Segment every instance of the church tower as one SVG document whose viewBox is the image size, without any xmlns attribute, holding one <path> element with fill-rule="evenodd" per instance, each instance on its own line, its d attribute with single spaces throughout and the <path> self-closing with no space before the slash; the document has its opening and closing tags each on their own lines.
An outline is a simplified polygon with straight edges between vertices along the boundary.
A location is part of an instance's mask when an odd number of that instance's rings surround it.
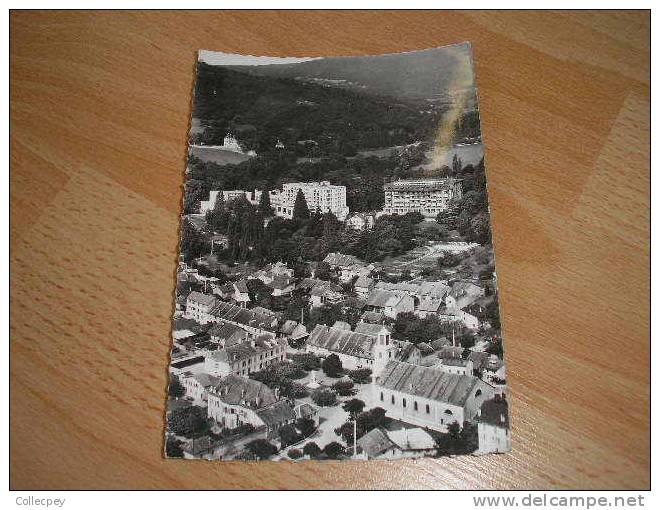
<svg viewBox="0 0 660 510">
<path fill-rule="evenodd" d="M 387 326 L 383 325 L 377 335 L 375 344 L 372 351 L 374 356 L 373 373 L 374 378 L 378 376 L 387 364 L 390 361 L 395 359 L 396 348 L 392 339 L 391 338 L 391 331 Z"/>
</svg>

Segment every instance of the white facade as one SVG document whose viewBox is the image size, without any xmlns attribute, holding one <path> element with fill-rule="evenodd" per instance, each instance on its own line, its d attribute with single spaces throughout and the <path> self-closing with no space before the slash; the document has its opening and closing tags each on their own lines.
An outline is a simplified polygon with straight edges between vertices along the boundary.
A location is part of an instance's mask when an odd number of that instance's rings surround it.
<svg viewBox="0 0 660 510">
<path fill-rule="evenodd" d="M 346 187 L 333 185 L 329 181 L 309 182 L 284 183 L 281 190 L 268 190 L 271 205 L 276 215 L 285 218 L 292 218 L 298 190 L 302 190 L 311 213 L 319 210 L 323 213 L 332 212 L 340 221 L 344 221 L 349 214 L 349 209 L 346 204 Z M 264 191 L 256 189 L 254 190 L 213 190 L 209 192 L 209 200 L 200 202 L 200 215 L 213 210 L 220 193 L 225 203 L 240 197 L 245 197 L 249 203 L 256 206 L 260 203 L 261 195 Z"/>
<path fill-rule="evenodd" d="M 387 365 L 372 388 L 372 403 L 385 409 L 388 417 L 446 433 L 448 425 L 456 421 L 462 428 L 465 421 L 471 421 L 479 414 L 482 403 L 494 397 L 494 389 L 476 377 L 444 373 L 432 368 L 417 366 L 399 362 L 391 362 L 395 365 Z M 441 392 L 432 398 L 424 395 L 428 395 L 426 387 L 417 388 L 421 383 L 434 385 L 434 391 Z M 448 388 L 460 387 L 462 396 L 458 401 Z M 440 376 L 432 376 L 433 372 L 443 374 Z M 390 370 L 398 365 L 400 369 Z"/>
<path fill-rule="evenodd" d="M 462 187 L 460 181 L 452 178 L 444 179 L 424 179 L 397 181 L 385 184 L 384 187 L 385 199 L 383 211 L 386 214 L 405 214 L 411 212 L 418 212 L 427 217 L 435 217 L 440 212 L 446 210 L 451 200 L 462 197 Z"/>
<path fill-rule="evenodd" d="M 191 292 L 188 296 L 186 303 L 185 317 L 190 318 L 202 324 L 205 324 L 211 321 L 210 313 L 216 303 L 216 301 L 214 297 L 196 292 Z"/>
<path fill-rule="evenodd" d="M 511 439 L 509 429 L 503 426 L 498 426 L 487 423 L 480 423 L 478 425 L 478 445 L 479 443 L 478 453 L 508 452 L 511 448 Z"/>
<path fill-rule="evenodd" d="M 319 182 L 305 182 L 287 183 L 283 184 L 282 190 L 278 197 L 273 200 L 273 195 L 271 195 L 271 202 L 277 216 L 289 218 L 293 217 L 293 211 L 298 190 L 302 190 L 311 213 L 319 210 L 323 213 L 332 212 L 341 222 L 349 215 L 349 209 L 346 204 L 346 186 L 331 185 L 329 181 L 321 181 Z"/>
</svg>

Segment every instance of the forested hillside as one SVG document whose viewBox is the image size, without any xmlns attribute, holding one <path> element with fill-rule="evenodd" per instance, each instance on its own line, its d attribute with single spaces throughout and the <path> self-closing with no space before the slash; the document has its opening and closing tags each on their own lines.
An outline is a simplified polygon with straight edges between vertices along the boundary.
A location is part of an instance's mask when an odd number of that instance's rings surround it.
<svg viewBox="0 0 660 510">
<path fill-rule="evenodd" d="M 430 110 L 420 103 L 396 101 L 392 98 L 365 94 L 344 88 L 324 86 L 294 79 L 256 76 L 222 67 L 199 63 L 193 114 L 206 129 L 206 144 L 220 143 L 228 128 L 235 127 L 245 148 L 254 150 L 259 154 L 271 151 L 279 138 L 289 148 L 303 141 L 318 147 L 319 155 L 338 154 L 351 155 L 357 149 L 401 145 L 430 138 L 440 117 L 441 111 Z"/>
</svg>

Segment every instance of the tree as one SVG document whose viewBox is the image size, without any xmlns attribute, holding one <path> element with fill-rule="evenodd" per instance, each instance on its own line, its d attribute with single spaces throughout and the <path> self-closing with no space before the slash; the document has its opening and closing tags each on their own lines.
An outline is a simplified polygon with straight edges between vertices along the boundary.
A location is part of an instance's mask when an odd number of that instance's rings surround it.
<svg viewBox="0 0 660 510">
<path fill-rule="evenodd" d="M 278 433 L 283 447 L 296 443 L 300 438 L 296 429 L 293 425 L 289 424 L 285 424 L 279 428 Z"/>
<path fill-rule="evenodd" d="M 166 456 L 169 458 L 182 458 L 183 454 L 182 443 L 177 439 L 173 436 L 168 436 L 166 442 Z"/>
<path fill-rule="evenodd" d="M 310 418 L 299 418 L 296 423 L 297 428 L 304 437 L 308 437 L 314 433 L 316 429 L 316 424 L 314 420 Z"/>
<path fill-rule="evenodd" d="M 267 218 L 274 216 L 274 211 L 271 205 L 270 194 L 267 190 L 262 191 L 258 208 L 258 212 Z"/>
<path fill-rule="evenodd" d="M 460 346 L 464 348 L 464 349 L 468 349 L 472 348 L 475 344 L 475 338 L 474 334 L 467 330 L 460 336 L 459 341 Z"/>
<path fill-rule="evenodd" d="M 333 384 L 332 388 L 341 396 L 351 396 L 357 394 L 357 389 L 354 388 L 354 384 L 352 380 L 341 380 Z"/>
<path fill-rule="evenodd" d="M 347 401 L 342 407 L 351 417 L 353 419 L 355 419 L 357 415 L 361 413 L 365 406 L 365 402 L 356 398 Z"/>
<path fill-rule="evenodd" d="M 328 281 L 332 278 L 333 274 L 332 270 L 330 265 L 324 261 L 320 261 L 317 265 L 315 272 L 315 278 Z"/>
<path fill-rule="evenodd" d="M 293 363 L 299 366 L 304 370 L 309 371 L 314 370 L 318 370 L 321 366 L 321 359 L 313 353 L 296 353 L 289 356 Z"/>
<path fill-rule="evenodd" d="M 170 412 L 168 416 L 168 430 L 174 434 L 186 437 L 198 437 L 205 434 L 208 430 L 207 413 L 201 407 L 195 406 L 176 408 Z"/>
<path fill-rule="evenodd" d="M 348 372 L 348 375 L 355 384 L 367 384 L 371 382 L 371 377 L 372 373 L 371 369 L 367 368 L 360 368 L 358 369 L 352 370 Z"/>
<path fill-rule="evenodd" d="M 173 375 L 170 379 L 169 387 L 168 388 L 168 392 L 169 396 L 173 397 L 178 398 L 182 397 L 185 393 L 185 389 L 181 383 L 178 376 Z"/>
<path fill-rule="evenodd" d="M 303 456 L 303 452 L 299 449 L 292 448 L 292 449 L 288 451 L 288 457 L 293 460 L 295 460 L 299 459 Z"/>
<path fill-rule="evenodd" d="M 189 262 L 209 252 L 210 250 L 206 237 L 191 224 L 189 220 L 183 222 L 181 229 L 181 234 L 180 251 L 186 261 Z"/>
<path fill-rule="evenodd" d="M 365 433 L 361 426 L 359 426 L 351 421 L 347 421 L 339 427 L 334 430 L 335 434 L 342 437 L 347 444 L 352 445 L 354 440 L 353 437 L 355 430 L 357 439 L 361 438 Z"/>
<path fill-rule="evenodd" d="M 478 433 L 477 426 L 465 421 L 462 430 L 458 423 L 454 421 L 447 426 L 447 433 L 435 434 L 435 439 L 439 455 L 446 455 L 465 454 L 474 452 L 478 446 Z"/>
<path fill-rule="evenodd" d="M 297 193 L 294 205 L 293 214 L 292 216 L 293 220 L 308 220 L 310 217 L 310 212 L 303 192 L 300 188 Z"/>
<path fill-rule="evenodd" d="M 246 444 L 245 448 L 248 451 L 259 459 L 264 460 L 278 452 L 277 447 L 265 439 L 256 439 Z"/>
<path fill-rule="evenodd" d="M 326 407 L 333 406 L 337 403 L 336 394 L 334 391 L 326 388 L 319 388 L 312 393 L 311 397 L 314 403 L 322 407 Z"/>
<path fill-rule="evenodd" d="M 323 451 L 329 459 L 336 459 L 345 453 L 345 449 L 340 443 L 336 442 L 331 442 L 324 447 Z"/>
<path fill-rule="evenodd" d="M 314 442 L 310 442 L 306 444 L 305 444 L 303 448 L 303 453 L 311 458 L 317 458 L 322 452 L 321 448 Z"/>
<path fill-rule="evenodd" d="M 322 364 L 322 368 L 325 374 L 329 377 L 335 378 L 339 376 L 342 370 L 342 363 L 339 357 L 336 354 L 332 354 L 325 358 Z"/>
<path fill-rule="evenodd" d="M 383 426 L 387 420 L 385 408 L 376 407 L 358 415 L 357 420 L 357 426 L 366 432 L 368 432 L 377 427 Z"/>
</svg>

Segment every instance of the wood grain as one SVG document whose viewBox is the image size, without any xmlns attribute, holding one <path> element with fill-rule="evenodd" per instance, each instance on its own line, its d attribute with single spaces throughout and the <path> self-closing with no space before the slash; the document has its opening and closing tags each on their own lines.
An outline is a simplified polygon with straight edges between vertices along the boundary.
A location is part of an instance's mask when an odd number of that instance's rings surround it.
<svg viewBox="0 0 660 510">
<path fill-rule="evenodd" d="M 15 489 L 153 488 L 645 488 L 650 486 L 650 290 L 649 275 L 650 253 L 650 15 L 646 12 L 477 12 L 349 12 L 13 11 L 10 16 L 11 202 L 11 282 L 10 339 L 11 487 Z M 161 455 L 168 355 L 185 151 L 196 50 L 202 48 L 230 52 L 297 56 L 374 54 L 427 48 L 467 40 L 473 42 L 482 116 L 512 403 L 513 451 L 510 455 L 415 461 L 252 464 L 164 460 Z"/>
</svg>

